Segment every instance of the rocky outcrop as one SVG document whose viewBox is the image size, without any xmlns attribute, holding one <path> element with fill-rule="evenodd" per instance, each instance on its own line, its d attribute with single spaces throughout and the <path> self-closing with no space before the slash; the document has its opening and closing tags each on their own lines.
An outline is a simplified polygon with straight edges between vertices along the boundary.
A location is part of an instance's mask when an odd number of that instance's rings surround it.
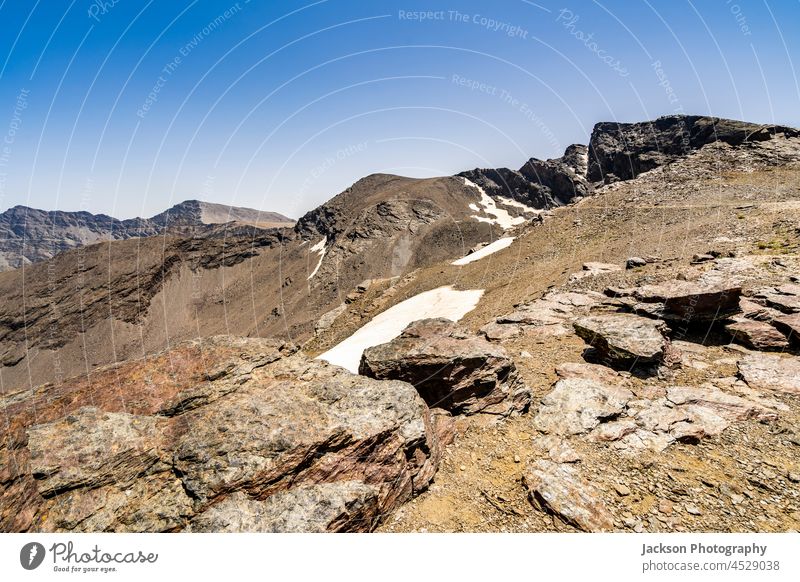
<svg viewBox="0 0 800 582">
<path fill-rule="evenodd" d="M 372 378 L 399 380 L 413 384 L 428 405 L 448 410 L 456 414 L 473 414 L 478 412 L 504 415 L 525 410 L 530 400 L 530 392 L 520 380 L 515 365 L 503 348 L 470 333 L 447 319 L 430 319 L 413 322 L 399 336 L 390 342 L 366 349 L 362 356 L 359 373 Z"/>
<path fill-rule="evenodd" d="M 593 194 L 593 188 L 586 178 L 588 162 L 586 145 L 570 145 L 561 158 L 546 160 L 531 158 L 517 171 L 506 168 L 492 169 L 476 169 L 458 174 L 479 186 L 489 195 L 507 197 L 537 209 L 547 209 L 567 204 L 577 199 Z"/>
<path fill-rule="evenodd" d="M 184 344 L 144 361 L 124 363 L 66 383 L 3 396 L 2 405 L 9 415 L 8 437 L 0 445 L 0 530 L 11 531 L 370 531 L 386 513 L 426 488 L 434 475 L 447 431 L 441 416 L 432 415 L 414 387 L 401 381 L 376 381 L 308 358 L 272 340 L 220 337 Z"/>
<path fill-rule="evenodd" d="M 573 323 L 576 333 L 599 352 L 599 358 L 614 363 L 654 363 L 663 361 L 668 342 L 664 334 L 667 329 L 664 323 L 629 314 L 610 314 L 580 318 Z"/>
<path fill-rule="evenodd" d="M 596 124 L 591 135 L 588 151 L 588 181 L 609 183 L 634 178 L 644 172 L 669 163 L 710 143 L 721 142 L 736 146 L 749 142 L 769 140 L 778 133 L 792 138 L 800 135 L 798 130 L 781 126 L 758 125 L 744 122 L 703 116 L 672 115 L 661 117 L 651 122 L 635 123 L 621 123 L 609 122 Z"/>
</svg>

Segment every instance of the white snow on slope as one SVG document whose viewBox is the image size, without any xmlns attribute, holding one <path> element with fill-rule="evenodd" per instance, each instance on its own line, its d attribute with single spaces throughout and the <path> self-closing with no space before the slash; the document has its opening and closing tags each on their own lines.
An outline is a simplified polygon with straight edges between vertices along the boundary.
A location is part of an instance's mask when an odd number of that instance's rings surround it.
<svg viewBox="0 0 800 582">
<path fill-rule="evenodd" d="M 308 277 L 307 279 L 310 280 L 315 276 L 322 264 L 322 262 L 326 252 L 326 245 L 327 240 L 324 236 L 320 241 L 311 247 L 310 252 L 315 252 L 319 253 L 319 259 L 317 264 L 312 273 Z"/>
<path fill-rule="evenodd" d="M 492 254 L 508 247 L 513 243 L 515 237 L 505 237 L 497 240 L 484 247 L 453 262 L 450 264 L 457 266 L 462 266 L 481 259 Z"/>
<path fill-rule="evenodd" d="M 508 206 L 516 207 L 521 209 L 525 213 L 539 214 L 543 211 L 538 209 L 533 208 L 513 199 L 501 196 L 498 196 L 498 198 L 503 205 Z"/>
<path fill-rule="evenodd" d="M 457 291 L 450 286 L 443 286 L 414 296 L 382 312 L 348 338 L 317 358 L 345 368 L 357 374 L 361 356 L 366 348 L 385 343 L 399 336 L 403 329 L 412 322 L 422 319 L 443 317 L 457 322 L 467 313 L 476 307 L 484 291 L 480 290 Z"/>
<path fill-rule="evenodd" d="M 483 208 L 485 214 L 495 217 L 489 218 L 476 215 L 471 216 L 481 222 L 486 222 L 499 225 L 505 230 L 517 225 L 524 223 L 526 220 L 523 216 L 513 217 L 504 209 L 498 208 L 493 198 L 486 194 L 484 190 L 479 186 L 466 178 L 464 178 L 465 185 L 471 187 L 476 188 L 480 193 L 481 197 L 480 204 Z M 471 204 L 470 208 L 473 208 Z"/>
</svg>

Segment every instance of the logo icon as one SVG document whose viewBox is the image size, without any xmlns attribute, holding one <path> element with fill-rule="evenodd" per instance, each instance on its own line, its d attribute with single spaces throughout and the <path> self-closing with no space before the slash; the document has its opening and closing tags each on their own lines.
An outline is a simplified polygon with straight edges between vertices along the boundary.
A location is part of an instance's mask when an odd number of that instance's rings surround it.
<svg viewBox="0 0 800 582">
<path fill-rule="evenodd" d="M 23 546 L 20 552 L 20 562 L 23 568 L 27 570 L 33 570 L 39 567 L 45 558 L 45 548 L 41 543 L 35 542 L 30 542 Z"/>
</svg>

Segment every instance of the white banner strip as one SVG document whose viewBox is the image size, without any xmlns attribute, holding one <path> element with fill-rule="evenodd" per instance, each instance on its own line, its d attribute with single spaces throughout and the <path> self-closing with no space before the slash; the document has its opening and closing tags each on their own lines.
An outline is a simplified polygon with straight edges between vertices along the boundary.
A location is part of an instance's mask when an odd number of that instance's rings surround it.
<svg viewBox="0 0 800 582">
<path fill-rule="evenodd" d="M 690 580 L 800 580 L 800 534 L 783 534 L 408 534 L 314 535 L 228 534 L 0 534 L 0 570 L 3 580 L 33 580 L 96 579 L 120 581 L 185 580 L 194 575 L 203 580 L 227 579 L 288 580 L 407 581 L 414 578 L 450 580 L 586 580 L 671 580 L 686 576 Z"/>
</svg>

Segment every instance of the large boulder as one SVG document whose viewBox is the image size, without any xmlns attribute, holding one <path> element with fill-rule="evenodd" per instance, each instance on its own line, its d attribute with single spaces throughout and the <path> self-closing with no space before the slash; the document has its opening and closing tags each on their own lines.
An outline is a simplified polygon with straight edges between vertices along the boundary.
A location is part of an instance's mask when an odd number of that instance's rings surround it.
<svg viewBox="0 0 800 582">
<path fill-rule="evenodd" d="M 642 309 L 665 320 L 687 325 L 698 322 L 706 322 L 722 319 L 739 311 L 739 301 L 742 289 L 740 284 L 733 282 L 729 284 L 709 284 L 702 282 L 672 280 L 659 284 L 642 286 L 636 289 L 632 295 L 643 304 L 652 304 L 649 310 L 646 306 Z"/>
<path fill-rule="evenodd" d="M 450 320 L 440 318 L 414 321 L 396 338 L 390 342 L 369 348 L 363 353 L 358 373 L 372 378 L 399 380 L 413 384 L 429 406 L 446 409 L 454 413 L 472 414 L 480 412 L 504 415 L 527 408 L 531 393 L 520 380 L 514 363 L 503 348 L 464 330 Z"/>
<path fill-rule="evenodd" d="M 668 341 L 664 334 L 667 328 L 664 323 L 630 314 L 610 314 L 579 318 L 573 324 L 576 333 L 589 344 L 598 349 L 601 359 L 616 363 L 649 363 L 662 361 Z"/>
<path fill-rule="evenodd" d="M 2 404 L 10 423 L 0 447 L 0 531 L 366 531 L 374 528 L 382 516 L 424 489 L 432 479 L 441 454 L 442 416 L 433 416 L 412 385 L 398 381 L 380 381 L 351 374 L 344 369 L 309 358 L 271 340 L 221 337 L 179 345 L 144 361 L 129 362 L 94 372 L 89 376 L 2 397 Z"/>
</svg>

